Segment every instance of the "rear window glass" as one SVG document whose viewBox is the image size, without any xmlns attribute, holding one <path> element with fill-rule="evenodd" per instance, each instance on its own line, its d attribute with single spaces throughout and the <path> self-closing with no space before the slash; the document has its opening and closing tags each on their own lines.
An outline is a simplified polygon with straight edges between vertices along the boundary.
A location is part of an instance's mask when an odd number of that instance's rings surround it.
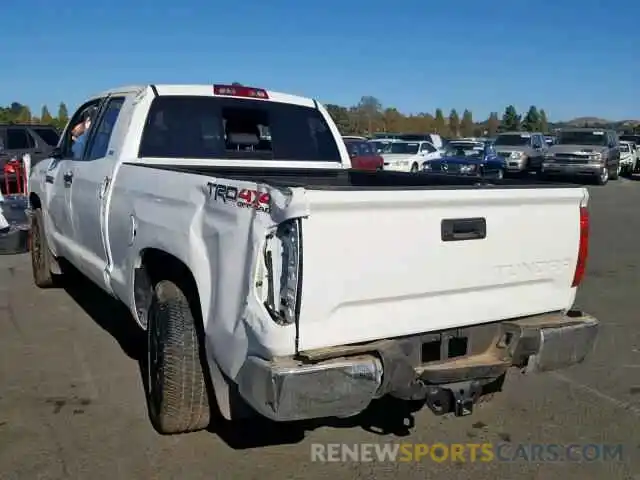
<svg viewBox="0 0 640 480">
<path fill-rule="evenodd" d="M 317 109 L 284 103 L 210 97 L 162 96 L 154 99 L 145 124 L 139 152 L 139 157 L 158 157 L 196 159 L 250 159 L 308 161 L 327 161 L 340 162 L 341 158 L 336 142 L 325 120 Z"/>
<path fill-rule="evenodd" d="M 372 156 L 376 155 L 376 154 L 372 145 L 366 142 L 352 141 L 345 142 L 349 152 L 351 155 L 360 156 Z"/>
<path fill-rule="evenodd" d="M 55 129 L 51 128 L 33 128 L 32 130 L 46 143 L 50 146 L 57 146 L 59 140 L 59 136 Z"/>
</svg>

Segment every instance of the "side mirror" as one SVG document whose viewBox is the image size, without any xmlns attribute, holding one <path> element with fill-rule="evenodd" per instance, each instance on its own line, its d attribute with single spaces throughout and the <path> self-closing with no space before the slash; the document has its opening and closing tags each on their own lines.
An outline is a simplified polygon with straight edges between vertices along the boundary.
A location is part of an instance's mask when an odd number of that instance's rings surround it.
<svg viewBox="0 0 640 480">
<path fill-rule="evenodd" d="M 63 153 L 60 147 L 54 147 L 49 156 L 54 159 L 62 159 L 63 157 Z"/>
</svg>

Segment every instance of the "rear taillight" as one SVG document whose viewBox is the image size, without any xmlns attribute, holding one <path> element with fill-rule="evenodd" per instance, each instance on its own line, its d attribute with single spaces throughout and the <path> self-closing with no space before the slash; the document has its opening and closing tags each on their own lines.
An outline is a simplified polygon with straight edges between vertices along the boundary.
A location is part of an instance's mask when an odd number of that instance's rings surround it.
<svg viewBox="0 0 640 480">
<path fill-rule="evenodd" d="M 580 284 L 584 276 L 586 267 L 586 263 L 588 255 L 589 235 L 589 215 L 587 207 L 580 207 L 580 234 L 578 256 L 573 281 L 571 286 L 576 287 Z"/>
</svg>

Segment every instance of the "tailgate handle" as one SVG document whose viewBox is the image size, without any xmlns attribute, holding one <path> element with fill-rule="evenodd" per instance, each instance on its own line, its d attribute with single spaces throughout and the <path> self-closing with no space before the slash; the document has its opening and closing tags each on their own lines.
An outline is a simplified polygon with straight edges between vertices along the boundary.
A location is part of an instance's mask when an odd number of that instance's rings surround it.
<svg viewBox="0 0 640 480">
<path fill-rule="evenodd" d="M 482 239 L 486 238 L 486 219 L 483 217 L 477 217 L 475 218 L 447 219 L 443 219 L 441 223 L 441 238 L 443 242 L 452 241 L 462 241 L 467 240 Z"/>
</svg>

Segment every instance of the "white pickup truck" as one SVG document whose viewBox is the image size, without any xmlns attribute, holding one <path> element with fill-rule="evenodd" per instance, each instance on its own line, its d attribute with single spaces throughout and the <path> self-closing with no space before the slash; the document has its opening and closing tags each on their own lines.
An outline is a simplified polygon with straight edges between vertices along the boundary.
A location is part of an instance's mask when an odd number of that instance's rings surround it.
<svg viewBox="0 0 640 480">
<path fill-rule="evenodd" d="M 463 177 L 393 172 L 359 172 L 350 169 L 349 155 L 326 109 L 314 100 L 248 87 L 217 85 L 192 86 L 152 85 L 109 90 L 86 101 L 71 119 L 52 157 L 35 166 L 31 175 L 32 261 L 35 284 L 42 288 L 57 285 L 64 258 L 104 290 L 126 304 L 141 328 L 147 330 L 149 385 L 146 391 L 152 423 L 160 433 L 178 433 L 207 428 L 215 403 L 227 420 L 257 413 L 277 421 L 353 416 L 364 410 L 372 400 L 387 395 L 425 403 L 435 414 L 469 415 L 476 401 L 499 389 L 509 367 L 542 372 L 581 362 L 592 348 L 598 332 L 598 320 L 571 308 L 586 265 L 588 238 L 587 189 L 510 180 L 483 183 Z M 84 119 L 84 111 L 98 111 L 82 142 L 71 139 L 71 128 Z"/>
</svg>

